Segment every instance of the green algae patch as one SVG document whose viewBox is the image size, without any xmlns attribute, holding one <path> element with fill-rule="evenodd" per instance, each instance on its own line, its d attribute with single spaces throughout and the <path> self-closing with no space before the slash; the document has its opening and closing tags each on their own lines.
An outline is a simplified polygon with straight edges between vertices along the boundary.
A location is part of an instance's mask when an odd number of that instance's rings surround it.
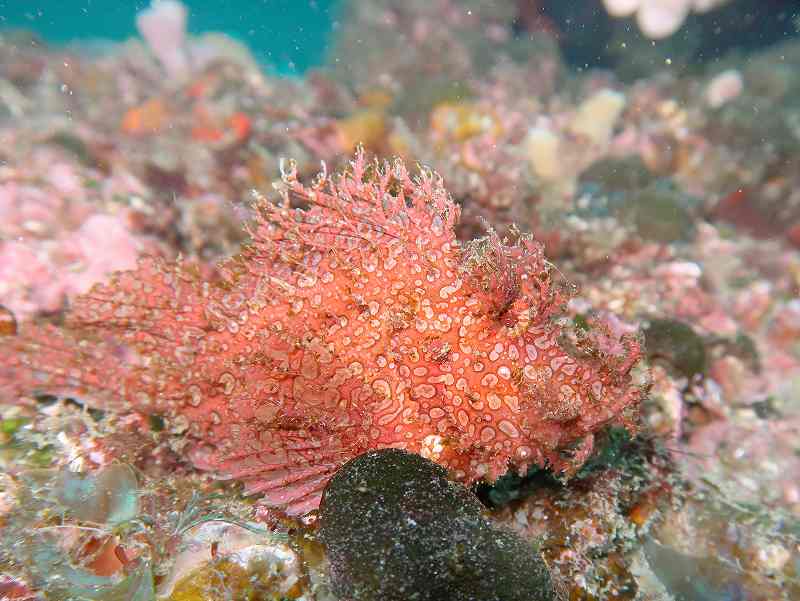
<svg viewBox="0 0 800 601">
<path fill-rule="evenodd" d="M 18 417 L 16 418 L 11 418 L 0 420 L 0 433 L 9 436 L 13 436 L 21 427 L 30 422 L 30 418 Z"/>
</svg>

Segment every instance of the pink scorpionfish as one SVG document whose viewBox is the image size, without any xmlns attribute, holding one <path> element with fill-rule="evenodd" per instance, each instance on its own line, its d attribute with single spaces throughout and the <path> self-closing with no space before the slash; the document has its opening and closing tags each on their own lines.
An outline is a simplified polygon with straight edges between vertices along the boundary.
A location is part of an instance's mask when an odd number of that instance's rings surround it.
<svg viewBox="0 0 800 601">
<path fill-rule="evenodd" d="M 284 174 L 281 198 L 276 203 L 261 199 L 248 246 L 221 266 L 222 282 L 205 282 L 190 266 L 146 259 L 134 271 L 120 272 L 75 301 L 62 328 L 21 324 L 17 332 L 0 339 L 0 391 L 5 399 L 34 391 L 76 395 L 101 408 L 160 414 L 184 428 L 190 441 L 188 457 L 196 466 L 244 483 L 246 492 L 291 515 L 302 515 L 318 507 L 324 485 L 344 462 L 368 450 L 393 446 L 422 454 L 447 468 L 453 477 L 468 484 L 483 478 L 494 480 L 511 467 L 521 471 L 534 464 L 568 472 L 580 466 L 592 451 L 594 433 L 612 423 L 633 429 L 644 388 L 630 373 L 641 357 L 638 338 L 614 335 L 600 323 L 588 330 L 570 330 L 558 316 L 567 294 L 553 282 L 541 245 L 524 235 L 511 243 L 492 234 L 463 245 L 453 234 L 460 213 L 437 176 L 423 171 L 414 179 L 401 163 L 368 163 L 361 152 L 346 173 L 331 178 L 323 174 L 309 187 L 298 182 L 293 168 Z"/>
</svg>

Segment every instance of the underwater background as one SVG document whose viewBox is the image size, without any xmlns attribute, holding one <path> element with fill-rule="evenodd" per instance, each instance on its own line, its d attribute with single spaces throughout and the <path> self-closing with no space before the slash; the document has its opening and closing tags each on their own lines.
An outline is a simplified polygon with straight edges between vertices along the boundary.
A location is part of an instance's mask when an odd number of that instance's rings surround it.
<svg viewBox="0 0 800 601">
<path fill-rule="evenodd" d="M 800 599 L 800 3 L 794 0 L 77 0 L 73 2 L 0 0 L 0 599 L 73 601 L 406 601 L 768 601 Z"/>
<path fill-rule="evenodd" d="M 227 33 L 247 44 L 258 62 L 283 74 L 301 73 L 310 66 L 321 64 L 325 47 L 335 26 L 336 9 L 340 3 L 336 0 L 322 0 L 310 2 L 287 0 L 211 0 L 186 3 L 189 10 L 189 32 L 196 33 L 213 30 Z M 145 1 L 90 0 L 74 3 L 51 1 L 20 2 L 11 0 L 0 4 L 0 25 L 9 28 L 23 28 L 37 33 L 50 43 L 60 43 L 98 41 L 121 41 L 136 34 L 134 16 L 150 4 Z"/>
<path fill-rule="evenodd" d="M 322 63 L 325 49 L 339 25 L 338 18 L 344 3 L 340 0 L 293 1 L 289 0 L 195 0 L 186 3 L 189 13 L 189 32 L 196 33 L 213 30 L 223 32 L 247 44 L 256 59 L 267 68 L 286 74 L 297 74 Z M 0 3 L 0 25 L 9 28 L 21 28 L 35 32 L 51 43 L 102 41 L 120 41 L 135 34 L 134 15 L 148 6 L 147 0 L 130 1 L 88 0 L 74 4 L 67 4 L 54 0 L 25 2 L 7 1 Z M 735 7 L 720 7 L 712 13 L 695 13 L 688 16 L 689 29 L 681 32 L 684 44 L 691 46 L 700 63 L 715 60 L 732 50 L 746 51 L 770 45 L 797 34 L 796 16 L 797 6 L 795 0 L 740 0 Z M 607 54 L 613 23 L 599 2 L 589 1 L 562 2 L 558 0 L 539 0 L 528 2 L 520 0 L 520 6 L 529 5 L 557 24 L 564 58 L 575 67 L 609 66 L 613 59 Z M 698 25 L 703 33 L 699 48 L 696 39 Z"/>
</svg>

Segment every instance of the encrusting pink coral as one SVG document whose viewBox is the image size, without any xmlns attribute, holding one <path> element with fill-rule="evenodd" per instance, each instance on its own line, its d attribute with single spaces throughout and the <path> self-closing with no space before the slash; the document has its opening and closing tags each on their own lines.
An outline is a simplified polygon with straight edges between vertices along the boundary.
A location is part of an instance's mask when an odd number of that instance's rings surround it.
<svg viewBox="0 0 800 601">
<path fill-rule="evenodd" d="M 23 324 L 0 344 L 0 397 L 41 390 L 76 394 L 104 408 L 163 414 L 193 442 L 189 455 L 196 466 L 245 483 L 247 493 L 260 494 L 267 504 L 299 516 L 317 507 L 325 483 L 343 462 L 369 449 L 398 446 L 427 456 L 449 469 L 453 477 L 469 483 L 535 464 L 570 473 L 591 454 L 594 432 L 611 423 L 633 428 L 644 388 L 630 373 L 640 356 L 639 341 L 631 335 L 616 336 L 600 322 L 588 328 L 569 328 L 558 316 L 568 293 L 554 282 L 540 244 L 521 234 L 512 244 L 493 233 L 464 245 L 453 234 L 460 213 L 437 176 L 424 171 L 413 179 L 401 163 L 369 163 L 360 152 L 348 172 L 331 179 L 324 173 L 308 188 L 297 181 L 293 168 L 284 174 L 280 202 L 261 200 L 248 247 L 220 267 L 220 282 L 204 282 L 190 265 L 145 259 L 135 271 L 121 272 L 77 300 L 63 328 Z"/>
</svg>

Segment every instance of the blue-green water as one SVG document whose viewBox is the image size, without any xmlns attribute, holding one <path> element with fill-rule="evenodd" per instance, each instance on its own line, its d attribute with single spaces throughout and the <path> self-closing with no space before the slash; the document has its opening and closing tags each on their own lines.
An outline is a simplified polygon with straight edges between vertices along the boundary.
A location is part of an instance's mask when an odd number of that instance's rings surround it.
<svg viewBox="0 0 800 601">
<path fill-rule="evenodd" d="M 331 31 L 335 24 L 335 15 L 339 0 L 184 0 L 189 9 L 189 30 L 194 33 L 213 31 L 223 32 L 246 43 L 258 61 L 282 73 L 300 73 L 309 67 L 320 62 Z M 135 14 L 151 5 L 148 0 L 1 0 L 0 5 L 0 26 L 7 28 L 22 28 L 33 31 L 51 43 L 64 43 L 97 39 L 122 40 L 136 35 Z"/>
</svg>

